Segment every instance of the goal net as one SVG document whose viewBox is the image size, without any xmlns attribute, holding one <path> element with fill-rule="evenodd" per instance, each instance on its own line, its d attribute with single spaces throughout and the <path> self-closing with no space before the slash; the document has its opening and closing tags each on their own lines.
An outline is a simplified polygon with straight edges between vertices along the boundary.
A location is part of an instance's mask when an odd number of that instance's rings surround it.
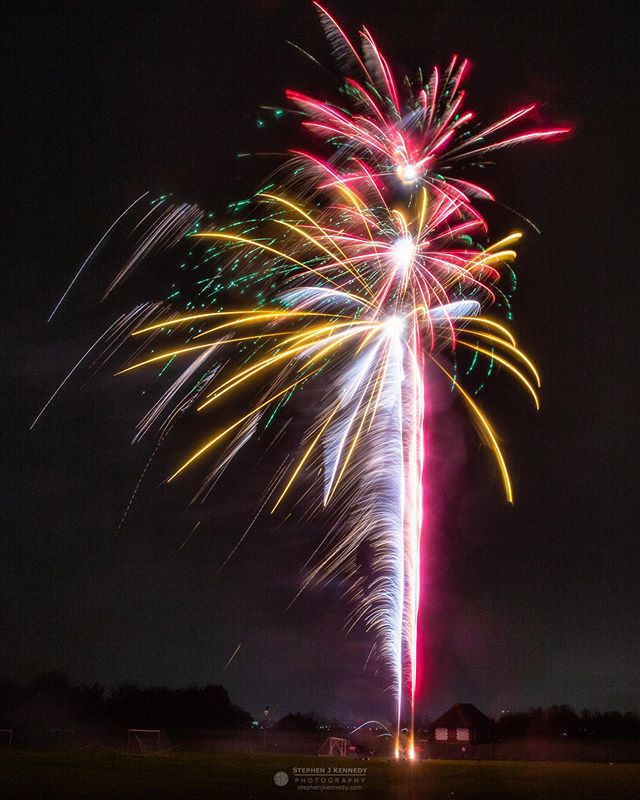
<svg viewBox="0 0 640 800">
<path fill-rule="evenodd" d="M 147 754 L 152 753 L 156 753 L 163 749 L 166 742 L 166 738 L 161 730 L 157 729 L 128 729 L 127 734 L 127 752 Z"/>
<path fill-rule="evenodd" d="M 12 744 L 13 736 L 13 729 L 0 729 L 0 746 L 7 746 Z"/>
<path fill-rule="evenodd" d="M 321 746 L 318 754 L 321 756 L 341 756 L 343 757 L 347 755 L 347 741 L 345 738 L 333 737 L 329 737 Z"/>
</svg>

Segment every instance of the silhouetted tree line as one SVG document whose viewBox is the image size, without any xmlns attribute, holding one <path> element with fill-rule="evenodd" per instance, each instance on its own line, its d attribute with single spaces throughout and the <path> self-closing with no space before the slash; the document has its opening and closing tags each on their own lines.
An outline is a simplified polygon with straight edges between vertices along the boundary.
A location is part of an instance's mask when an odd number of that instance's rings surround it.
<svg viewBox="0 0 640 800">
<path fill-rule="evenodd" d="M 504 713 L 496 723 L 496 734 L 498 738 L 503 739 L 518 737 L 539 738 L 576 737 L 612 738 L 627 738 L 640 737 L 640 717 L 632 712 L 622 713 L 616 711 L 610 712 L 601 712 L 584 709 L 579 713 L 567 705 L 554 705 L 546 709 L 540 708 L 532 708 L 527 712 Z"/>
<path fill-rule="evenodd" d="M 189 728 L 247 728 L 253 720 L 250 714 L 232 703 L 226 690 L 220 685 L 181 688 L 155 687 L 142 688 L 125 682 L 108 690 L 102 685 L 71 685 L 64 674 L 52 671 L 25 684 L 19 684 L 11 680 L 0 681 L 0 728 L 62 728 L 77 724 L 99 724 L 111 723 L 128 727 Z"/>
<path fill-rule="evenodd" d="M 503 714 L 494 726 L 495 737 L 499 739 L 521 738 L 519 737 L 548 739 L 568 737 L 619 738 L 640 738 L 640 716 L 631 712 L 602 712 L 583 709 L 579 714 L 569 705 L 554 705 L 548 708 L 533 708 L 528 711 Z M 348 732 L 350 727 L 336 720 L 325 720 L 315 712 L 301 713 L 287 713 L 274 726 L 277 730 L 300 732 L 309 732 L 323 729 Z M 425 736 L 429 731 L 429 720 L 425 717 L 416 722 L 416 729 Z"/>
<path fill-rule="evenodd" d="M 100 685 L 72 685 L 63 673 L 51 672 L 39 676 L 27 683 L 21 684 L 9 679 L 0 681 L 0 728 L 27 729 L 62 729 L 76 725 L 173 728 L 241 729 L 251 726 L 252 718 L 250 714 L 232 703 L 224 687 L 217 685 L 183 688 L 145 687 L 124 683 L 108 689 Z M 636 713 L 602 712 L 585 709 L 578 713 L 569 705 L 554 705 L 548 708 L 532 708 L 528 711 L 505 713 L 496 721 L 495 734 L 499 740 L 522 737 L 533 738 L 590 737 L 602 739 L 640 737 L 640 718 Z M 316 712 L 302 713 L 288 713 L 275 723 L 276 729 L 294 732 L 344 729 L 344 724 L 334 720 L 324 720 Z"/>
</svg>

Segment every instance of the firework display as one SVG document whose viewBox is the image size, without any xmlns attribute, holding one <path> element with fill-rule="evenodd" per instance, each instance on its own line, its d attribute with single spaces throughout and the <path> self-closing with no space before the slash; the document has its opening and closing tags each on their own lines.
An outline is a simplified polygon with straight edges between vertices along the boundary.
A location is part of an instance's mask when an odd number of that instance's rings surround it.
<svg viewBox="0 0 640 800">
<path fill-rule="evenodd" d="M 515 247 L 521 232 L 492 237 L 479 207 L 494 200 L 489 190 L 467 178 L 502 148 L 565 134 L 566 128 L 523 129 L 535 106 L 526 106 L 485 127 L 476 123 L 473 112 L 465 110 L 463 82 L 469 62 L 454 57 L 446 69 L 397 80 L 369 31 L 363 28 L 355 45 L 326 10 L 316 5 L 343 79 L 338 105 L 288 90 L 292 112 L 317 141 L 317 151 L 292 150 L 286 162 L 246 206 L 245 216 L 212 228 L 196 207 L 166 206 L 156 211 L 156 222 L 110 287 L 109 292 L 148 251 L 187 231 L 201 255 L 197 299 L 139 306 L 110 333 L 119 337 L 127 325 L 142 346 L 121 372 L 158 365 L 170 384 L 140 422 L 137 438 L 154 429 L 161 439 L 179 416 L 194 408 L 213 419 L 211 435 L 196 445 L 172 471 L 171 482 L 189 468 L 207 464 L 202 496 L 255 431 L 288 422 L 287 410 L 303 392 L 313 398 L 306 432 L 271 484 L 264 504 L 274 512 L 298 489 L 311 509 L 327 506 L 330 528 L 315 552 L 302 587 L 339 577 L 352 604 L 347 627 L 362 624 L 374 635 L 377 658 L 387 667 L 393 689 L 398 756 L 401 724 L 408 721 L 408 757 L 415 757 L 413 734 L 420 647 L 419 634 L 426 485 L 429 481 L 427 438 L 430 424 L 429 381 L 447 383 L 468 409 L 482 439 L 494 454 L 508 502 L 514 499 L 508 469 L 496 435 L 476 398 L 481 381 L 468 385 L 465 376 L 500 368 L 512 375 L 538 408 L 539 374 L 509 329 Z M 373 555 L 365 571 L 357 558 L 363 543 Z M 224 405 L 225 424 L 215 425 L 216 414 Z M 229 308 L 227 298 L 235 293 L 237 305 Z"/>
</svg>

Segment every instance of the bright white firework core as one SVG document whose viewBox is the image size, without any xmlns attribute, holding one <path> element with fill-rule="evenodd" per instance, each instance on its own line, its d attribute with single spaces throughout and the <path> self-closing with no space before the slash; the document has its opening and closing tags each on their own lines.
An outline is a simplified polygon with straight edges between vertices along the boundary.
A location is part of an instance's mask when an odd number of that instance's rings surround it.
<svg viewBox="0 0 640 800">
<path fill-rule="evenodd" d="M 403 317 L 399 316 L 390 316 L 385 319 L 384 324 L 385 330 L 388 336 L 393 338 L 400 337 L 404 331 L 405 325 L 405 321 Z"/>
<path fill-rule="evenodd" d="M 391 248 L 394 265 L 396 269 L 401 272 L 405 272 L 408 268 L 414 256 L 415 246 L 412 237 L 401 237 L 395 241 Z"/>
<path fill-rule="evenodd" d="M 418 172 L 416 168 L 413 164 L 399 164 L 396 169 L 396 173 L 400 181 L 405 184 L 414 184 L 418 179 Z"/>
</svg>

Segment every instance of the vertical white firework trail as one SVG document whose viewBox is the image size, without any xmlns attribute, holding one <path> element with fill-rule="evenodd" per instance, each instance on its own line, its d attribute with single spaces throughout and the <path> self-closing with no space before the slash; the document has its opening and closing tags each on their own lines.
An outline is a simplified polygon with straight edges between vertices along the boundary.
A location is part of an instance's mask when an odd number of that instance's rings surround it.
<svg viewBox="0 0 640 800">
<path fill-rule="evenodd" d="M 399 747 L 404 679 L 403 651 L 406 579 L 405 515 L 406 485 L 405 477 L 403 385 L 404 378 L 403 359 L 403 345 L 399 335 L 393 335 L 390 345 L 393 375 L 393 393 L 397 424 L 396 435 L 397 460 L 399 464 L 395 471 L 395 476 L 391 475 L 391 482 L 395 478 L 397 482 L 397 529 L 395 533 L 397 552 L 397 619 L 395 632 L 397 657 L 396 666 L 397 728 L 396 751 Z"/>
</svg>

